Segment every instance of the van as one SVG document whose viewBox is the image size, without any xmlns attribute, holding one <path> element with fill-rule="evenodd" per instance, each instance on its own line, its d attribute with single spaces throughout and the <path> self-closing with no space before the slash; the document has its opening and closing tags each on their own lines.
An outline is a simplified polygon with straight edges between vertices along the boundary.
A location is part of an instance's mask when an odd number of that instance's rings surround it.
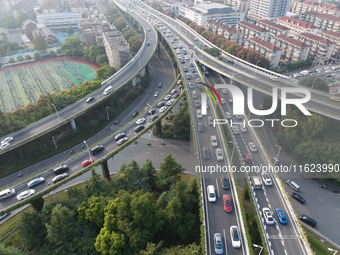
<svg viewBox="0 0 340 255">
<path fill-rule="evenodd" d="M 15 193 L 15 189 L 11 188 L 4 190 L 0 192 L 0 200 L 3 200 L 14 195 Z"/>
<path fill-rule="evenodd" d="M 299 191 L 300 190 L 300 186 L 295 182 L 291 180 L 287 180 L 287 183 L 290 187 L 296 191 Z"/>
<path fill-rule="evenodd" d="M 105 149 L 104 146 L 100 145 L 96 146 L 95 147 L 90 149 L 90 153 L 93 155 L 94 155 L 104 150 Z"/>
<path fill-rule="evenodd" d="M 208 201 L 211 202 L 216 202 L 216 196 L 215 189 L 213 185 L 208 185 L 207 188 Z"/>
<path fill-rule="evenodd" d="M 256 189 L 260 189 L 262 188 L 262 184 L 260 178 L 257 176 L 252 176 L 251 179 L 251 183 L 255 190 Z"/>
<path fill-rule="evenodd" d="M 192 93 L 193 98 L 196 99 L 197 99 L 197 94 L 195 90 L 193 90 Z"/>
<path fill-rule="evenodd" d="M 54 168 L 53 169 L 54 174 L 58 175 L 68 170 L 68 166 L 67 164 L 63 164 L 61 165 L 60 165 Z"/>
<path fill-rule="evenodd" d="M 107 95 L 113 91 L 113 87 L 111 86 L 109 86 L 104 90 L 103 95 Z"/>
</svg>

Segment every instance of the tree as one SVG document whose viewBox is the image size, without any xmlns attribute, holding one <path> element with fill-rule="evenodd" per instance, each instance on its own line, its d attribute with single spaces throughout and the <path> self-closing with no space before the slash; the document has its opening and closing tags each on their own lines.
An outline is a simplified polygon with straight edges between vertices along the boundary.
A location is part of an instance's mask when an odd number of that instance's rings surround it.
<svg viewBox="0 0 340 255">
<path fill-rule="evenodd" d="M 171 184 L 175 183 L 176 180 L 179 180 L 180 176 L 184 171 L 184 168 L 173 158 L 171 154 L 169 154 L 164 158 L 162 163 L 160 165 L 160 171 L 157 177 L 158 181 L 157 182 L 159 189 L 163 191 L 168 190 Z"/>
<path fill-rule="evenodd" d="M 58 48 L 56 51 L 58 55 L 59 54 L 62 53 L 62 49 Z"/>
<path fill-rule="evenodd" d="M 107 183 L 102 179 L 100 175 L 96 173 L 94 167 L 92 167 L 91 170 L 91 178 L 85 181 L 85 188 L 84 190 L 86 197 L 91 197 L 92 195 L 96 196 L 100 196 L 99 195 L 107 190 Z"/>
<path fill-rule="evenodd" d="M 44 200 L 42 196 L 40 195 L 38 196 L 36 196 L 30 199 L 30 202 L 33 208 L 37 211 L 41 211 L 44 205 Z"/>
<path fill-rule="evenodd" d="M 40 34 L 38 35 L 34 38 L 33 43 L 35 49 L 40 51 L 45 50 L 46 50 L 48 45 L 47 41 L 45 41 L 44 37 Z"/>
<path fill-rule="evenodd" d="M 100 196 L 99 197 L 93 196 L 89 197 L 86 202 L 85 200 L 80 207 L 78 209 L 78 218 L 82 220 L 88 220 L 94 223 L 99 227 L 102 227 L 104 222 L 104 210 L 107 205 L 108 201 L 108 199 L 104 197 Z"/>
<path fill-rule="evenodd" d="M 74 32 L 74 31 L 73 27 L 67 27 L 66 32 L 68 35 L 72 35 Z"/>
<path fill-rule="evenodd" d="M 31 56 L 27 54 L 26 57 L 25 55 L 26 60 L 31 60 L 33 58 Z"/>
<path fill-rule="evenodd" d="M 301 80 L 301 85 L 307 87 L 312 88 L 313 85 L 313 89 L 317 89 L 319 90 L 328 92 L 329 89 L 328 86 L 327 82 L 317 77 L 313 76 L 311 77 L 305 78 Z"/>
<path fill-rule="evenodd" d="M 20 249 L 13 246 L 6 245 L 6 247 L 4 244 L 0 244 L 0 254 L 5 255 L 27 255 L 28 253 L 24 251 L 20 250 Z"/>
<path fill-rule="evenodd" d="M 82 48 L 80 39 L 78 37 L 74 36 L 75 37 L 70 37 L 66 38 L 65 42 L 61 45 L 61 49 L 63 50 L 65 55 L 76 56 L 82 56 L 83 54 L 83 48 Z"/>
<path fill-rule="evenodd" d="M 110 174 L 107 161 L 105 158 L 101 163 L 102 173 L 104 177 L 107 181 L 111 181 Z"/>
<path fill-rule="evenodd" d="M 186 254 L 194 255 L 198 255 L 202 254 L 200 246 L 196 244 L 191 244 L 187 246 L 185 246 L 181 245 L 169 248 L 166 249 L 161 252 L 160 255 L 174 255 L 172 254 L 181 255 L 188 255 Z"/>
<path fill-rule="evenodd" d="M 61 246 L 65 247 L 66 249 L 70 251 L 70 247 L 66 247 L 64 246 L 69 246 L 73 234 L 72 231 L 74 228 L 75 222 L 73 218 L 73 212 L 68 209 L 69 208 L 63 207 L 60 203 L 53 208 L 50 222 L 46 224 L 47 234 L 47 240 L 53 244 L 57 246 Z"/>
<path fill-rule="evenodd" d="M 39 52 L 35 52 L 34 55 L 35 59 L 40 59 L 41 56 Z"/>
<path fill-rule="evenodd" d="M 55 57 L 56 56 L 56 52 L 52 50 L 49 52 L 50 57 Z"/>
<path fill-rule="evenodd" d="M 66 33 L 66 29 L 68 28 L 62 27 L 61 27 L 60 31 L 64 33 Z"/>
<path fill-rule="evenodd" d="M 140 48 L 143 42 L 143 40 L 137 35 L 133 35 L 135 36 L 130 37 L 129 42 L 128 40 L 130 47 L 131 51 L 134 52 L 138 52 L 138 51 Z"/>
<path fill-rule="evenodd" d="M 9 63 L 14 63 L 15 62 L 14 58 L 10 58 L 9 61 Z"/>
<path fill-rule="evenodd" d="M 24 61 L 24 57 L 20 55 L 17 56 L 17 61 L 21 61 L 19 62 Z"/>
<path fill-rule="evenodd" d="M 106 54 L 100 54 L 102 55 L 97 55 L 96 60 L 95 62 L 99 65 L 101 65 L 102 67 L 103 64 L 108 62 L 108 59 Z"/>
<path fill-rule="evenodd" d="M 126 27 L 127 24 L 126 23 L 124 19 L 125 18 L 119 17 L 115 19 L 114 20 L 114 25 L 115 25 L 117 29 L 121 31 L 124 27 Z"/>
</svg>

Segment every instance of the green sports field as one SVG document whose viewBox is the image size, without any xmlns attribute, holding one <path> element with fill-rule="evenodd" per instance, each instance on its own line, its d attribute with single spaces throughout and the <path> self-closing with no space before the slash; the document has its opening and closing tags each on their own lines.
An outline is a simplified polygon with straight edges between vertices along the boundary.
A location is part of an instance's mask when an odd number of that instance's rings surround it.
<svg viewBox="0 0 340 255">
<path fill-rule="evenodd" d="M 23 107 L 29 103 L 35 103 L 40 95 L 44 95 L 48 93 L 57 93 L 63 90 L 67 90 L 75 86 L 78 86 L 87 80 L 92 81 L 96 76 L 95 70 L 91 67 L 85 64 L 75 62 L 66 57 L 59 57 L 53 59 L 12 67 L 3 68 L 0 72 L 0 110 L 4 112 L 10 112 L 20 107 Z"/>
</svg>

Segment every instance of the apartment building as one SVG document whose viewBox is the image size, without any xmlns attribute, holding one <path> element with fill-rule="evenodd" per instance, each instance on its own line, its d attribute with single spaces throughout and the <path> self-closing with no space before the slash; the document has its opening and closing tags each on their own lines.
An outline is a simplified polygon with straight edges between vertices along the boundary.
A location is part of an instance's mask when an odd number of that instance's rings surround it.
<svg viewBox="0 0 340 255">
<path fill-rule="evenodd" d="M 334 48 L 332 53 L 332 57 L 339 58 L 340 56 L 340 33 L 338 32 L 329 31 L 325 30 L 320 30 L 317 35 L 324 38 L 329 40 L 334 43 Z"/>
<path fill-rule="evenodd" d="M 110 31 L 102 32 L 103 36 L 103 40 L 106 53 L 107 56 L 109 61 L 109 65 L 113 67 L 117 70 L 119 69 L 127 63 L 131 58 L 130 48 L 129 45 L 125 39 L 118 30 L 112 30 Z"/>
<path fill-rule="evenodd" d="M 222 22 L 214 20 L 209 20 L 206 24 L 206 28 L 216 34 L 222 35 L 229 40 L 238 44 L 241 44 L 242 42 L 242 32 L 239 31 L 233 27 L 225 24 Z"/>
<path fill-rule="evenodd" d="M 63 13 L 58 13 L 46 14 L 38 15 L 37 18 L 38 23 L 43 24 L 48 28 L 52 30 L 59 30 L 63 27 L 72 27 L 75 29 L 80 29 L 80 25 L 82 16 L 80 12 L 61 12 Z"/>
<path fill-rule="evenodd" d="M 249 8 L 249 4 L 250 0 L 225 0 L 224 3 L 225 4 L 229 6 L 237 7 L 238 11 L 242 13 L 247 13 Z"/>
<path fill-rule="evenodd" d="M 322 30 L 328 30 L 336 32 L 336 31 L 340 30 L 340 17 L 337 17 L 333 15 L 325 14 L 313 11 L 307 12 L 304 18 L 305 21 L 310 23 Z"/>
<path fill-rule="evenodd" d="M 265 57 L 269 59 L 270 63 L 270 67 L 273 68 L 278 67 L 280 60 L 282 52 L 282 50 L 278 47 L 266 41 L 256 38 L 250 38 L 245 41 L 244 47 L 247 48 L 254 50 L 261 54 Z"/>
<path fill-rule="evenodd" d="M 334 48 L 334 43 L 333 43 L 329 40 L 314 34 L 306 33 L 302 33 L 294 35 L 295 39 L 296 39 L 307 44 L 310 48 L 310 55 L 314 55 L 317 59 L 321 61 L 325 61 L 329 60 L 333 52 Z"/>
<path fill-rule="evenodd" d="M 318 30 L 318 28 L 312 24 L 308 23 L 308 22 L 293 18 L 285 16 L 277 19 L 276 22 L 278 24 L 286 27 L 290 29 L 290 31 L 289 35 L 291 35 L 303 33 L 307 33 L 316 34 Z"/>
<path fill-rule="evenodd" d="M 240 21 L 236 28 L 238 29 L 238 31 L 242 32 L 243 36 L 243 40 L 253 38 L 258 38 L 262 40 L 268 40 L 269 32 L 269 31 L 264 28 L 261 27 L 253 24 L 246 21 L 242 21 L 241 23 Z"/>
<path fill-rule="evenodd" d="M 275 23 L 271 21 L 263 19 L 264 20 L 259 20 L 257 23 L 257 25 L 269 31 L 269 39 L 268 39 L 270 42 L 270 39 L 278 35 L 283 35 L 287 36 L 289 33 L 290 29 L 281 25 Z"/>
<path fill-rule="evenodd" d="M 268 19 L 272 19 L 280 17 L 285 16 L 288 9 L 288 7 L 290 0 L 251 0 L 250 3 L 249 7 L 248 18 L 254 20 Z"/>
<path fill-rule="evenodd" d="M 291 37 L 287 37 L 286 35 L 278 35 L 274 37 L 273 37 L 270 42 L 276 46 L 282 49 L 282 53 L 281 58 L 284 61 L 288 63 L 295 62 L 301 60 L 305 60 L 307 59 L 309 54 L 310 48 L 306 43 L 299 41 Z"/>
<path fill-rule="evenodd" d="M 331 15 L 338 17 L 340 17 L 340 9 L 335 6 L 329 4 L 323 3 L 323 4 L 315 2 L 316 1 L 298 0 L 293 0 L 291 6 L 291 12 L 298 14 L 300 18 L 304 18 L 306 13 L 313 11 L 326 14 Z"/>
</svg>

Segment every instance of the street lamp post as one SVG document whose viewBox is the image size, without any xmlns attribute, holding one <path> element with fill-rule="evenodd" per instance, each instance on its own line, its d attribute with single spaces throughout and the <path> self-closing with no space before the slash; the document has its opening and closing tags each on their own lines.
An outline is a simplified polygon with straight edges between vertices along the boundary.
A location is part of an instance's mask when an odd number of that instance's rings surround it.
<svg viewBox="0 0 340 255">
<path fill-rule="evenodd" d="M 58 150 L 58 149 L 54 136 L 52 136 L 52 139 L 57 150 Z"/>
<path fill-rule="evenodd" d="M 277 145 L 274 145 L 279 148 L 276 158 L 278 160 L 279 159 L 279 155 L 281 150 L 281 146 Z"/>
<path fill-rule="evenodd" d="M 231 156 L 231 163 L 233 161 L 233 157 L 235 148 L 235 143 L 232 141 L 227 141 L 232 144 L 233 144 L 233 148 Z"/>
<path fill-rule="evenodd" d="M 255 74 L 256 69 L 254 69 L 254 76 L 256 76 L 256 72 Z M 259 60 L 261 59 L 257 60 L 256 65 L 257 66 L 259 61 L 261 61 Z"/>
<path fill-rule="evenodd" d="M 328 248 L 329 252 L 330 251 L 335 253 L 332 255 L 336 255 L 338 251 L 339 250 L 335 250 L 331 248 Z"/>
<path fill-rule="evenodd" d="M 257 254 L 260 255 L 262 253 L 263 247 L 259 245 L 255 244 L 253 244 L 254 247 L 259 248 L 260 248 L 260 252 Z"/>
<path fill-rule="evenodd" d="M 86 142 L 87 141 L 83 141 L 87 148 L 87 149 L 89 156 L 91 162 L 92 160 L 91 154 L 89 148 Z"/>
<path fill-rule="evenodd" d="M 108 111 L 109 107 L 106 107 L 106 113 L 108 122 L 110 118 L 109 116 L 109 112 Z"/>
<path fill-rule="evenodd" d="M 58 119 L 60 123 L 60 118 L 56 107 L 52 102 L 52 105 L 54 108 L 56 112 L 56 114 L 58 118 Z"/>
</svg>

